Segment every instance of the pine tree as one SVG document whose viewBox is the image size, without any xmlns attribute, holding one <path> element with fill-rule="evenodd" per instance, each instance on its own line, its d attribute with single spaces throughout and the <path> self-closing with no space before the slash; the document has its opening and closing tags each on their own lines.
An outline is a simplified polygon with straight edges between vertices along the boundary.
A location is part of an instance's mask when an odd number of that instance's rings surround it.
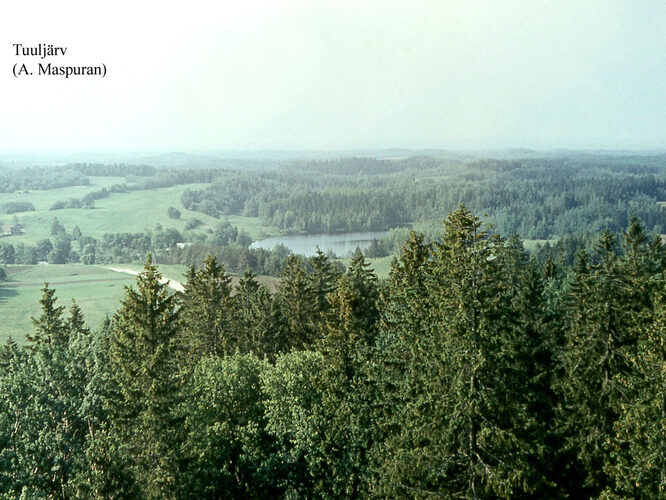
<svg viewBox="0 0 666 500">
<path fill-rule="evenodd" d="M 315 305 L 316 297 L 313 292 L 308 277 L 299 257 L 292 254 L 288 257 L 281 274 L 280 284 L 275 299 L 279 306 L 281 315 L 287 335 L 287 345 L 291 348 L 302 349 L 312 345 L 317 337 L 317 319 Z"/>
<path fill-rule="evenodd" d="M 382 418 L 384 442 L 377 451 L 379 470 L 373 485 L 384 496 L 424 496 L 430 494 L 456 497 L 507 497 L 534 490 L 537 479 L 529 459 L 534 456 L 527 438 L 530 422 L 528 400 L 522 390 L 524 371 L 520 366 L 525 361 L 518 348 L 523 339 L 516 323 L 514 276 L 521 268 L 511 246 L 481 230 L 481 222 L 462 205 L 447 218 L 442 243 L 435 243 L 431 257 L 425 257 L 418 241 L 412 241 L 404 255 L 414 255 L 414 265 L 393 266 L 397 270 L 410 267 L 416 270 L 414 278 L 402 278 L 416 289 L 424 285 L 427 305 L 415 319 L 415 329 L 384 320 L 378 348 L 394 353 L 405 350 L 405 372 L 387 392 L 396 409 Z M 390 369 L 401 357 L 380 353 L 380 362 Z M 404 293 L 412 287 L 408 286 L 399 292 L 399 303 L 405 303 Z"/>
<path fill-rule="evenodd" d="M 635 355 L 636 336 L 632 326 L 638 318 L 642 300 L 629 285 L 629 277 L 624 268 L 632 268 L 639 273 L 639 256 L 636 252 L 641 243 L 626 240 L 629 253 L 624 264 L 617 256 L 617 238 L 609 231 L 604 231 L 594 248 L 599 262 L 589 267 L 583 258 L 579 259 L 571 292 L 571 322 L 566 333 L 566 344 L 562 354 L 563 375 L 559 387 L 564 397 L 561 418 L 568 443 L 565 452 L 576 456 L 581 465 L 572 468 L 574 473 L 577 469 L 583 472 L 582 484 L 585 489 L 571 494 L 597 495 L 610 485 L 611 480 L 605 471 L 611 462 L 609 444 L 613 438 L 618 412 L 626 396 L 617 382 L 617 375 L 626 373 L 629 368 L 629 359 Z M 634 226 L 630 231 L 640 238 Z"/>
<path fill-rule="evenodd" d="M 137 289 L 126 287 L 126 294 L 114 318 L 109 353 L 109 363 L 113 374 L 114 394 L 110 395 L 109 405 L 111 410 L 113 431 L 119 436 L 124 448 L 124 454 L 132 463 L 132 471 L 143 496 L 150 498 L 170 498 L 174 497 L 177 442 L 175 421 L 172 413 L 176 403 L 177 390 L 175 376 L 177 372 L 175 339 L 178 333 L 178 322 L 177 297 L 171 294 L 166 283 L 162 283 L 161 276 L 149 255 L 143 270 L 137 277 Z"/>
<path fill-rule="evenodd" d="M 210 355 L 220 356 L 234 352 L 240 341 L 234 337 L 231 330 L 231 278 L 225 273 L 224 266 L 218 263 L 215 257 L 210 256 L 205 259 L 203 267 L 198 271 L 192 267 L 187 274 L 187 281 L 184 286 L 182 311 L 184 344 L 187 362 L 193 364 L 202 357 Z"/>
<path fill-rule="evenodd" d="M 56 305 L 55 289 L 50 289 L 47 282 L 42 289 L 42 297 L 39 302 L 42 310 L 42 315 L 38 318 L 31 318 L 36 330 L 33 335 L 27 334 L 26 336 L 33 349 L 41 344 L 52 342 L 63 345 L 67 344 L 69 336 L 68 329 L 62 317 L 65 307 Z"/>
</svg>

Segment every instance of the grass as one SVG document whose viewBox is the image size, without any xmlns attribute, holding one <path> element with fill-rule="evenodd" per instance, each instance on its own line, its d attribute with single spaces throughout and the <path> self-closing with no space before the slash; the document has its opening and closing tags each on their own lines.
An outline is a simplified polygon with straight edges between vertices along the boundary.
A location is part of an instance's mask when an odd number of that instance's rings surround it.
<svg viewBox="0 0 666 500">
<path fill-rule="evenodd" d="M 391 268 L 391 263 L 393 259 L 393 256 L 386 256 L 388 257 L 372 258 L 366 258 L 366 262 L 370 263 L 371 267 L 379 278 L 385 278 L 389 275 Z M 351 258 L 338 259 L 346 267 L 350 264 Z"/>
<path fill-rule="evenodd" d="M 188 269 L 187 266 L 181 265 L 169 265 L 161 264 L 159 266 L 159 270 L 163 277 L 169 280 L 183 284 L 187 281 L 185 275 Z M 279 280 L 278 278 L 271 276 L 264 276 L 260 275 L 255 277 L 258 282 L 265 286 L 271 291 L 275 291 Z M 112 267 L 126 269 L 133 271 L 139 272 L 143 269 L 143 265 L 135 264 L 120 264 L 116 265 L 110 265 L 107 267 Z M 232 277 L 232 287 L 237 284 L 239 277 L 228 272 Z"/>
<path fill-rule="evenodd" d="M 87 325 L 93 329 L 99 327 L 106 316 L 112 316 L 119 306 L 125 292 L 123 287 L 133 285 L 136 279 L 133 275 L 110 270 L 105 266 L 88 266 L 79 264 L 59 265 L 7 266 L 8 281 L 0 284 L 0 315 L 2 322 L 0 329 L 0 343 L 4 343 L 10 335 L 18 344 L 25 342 L 25 334 L 33 331 L 32 317 L 37 317 L 41 314 L 39 302 L 42 294 L 41 290 L 45 282 L 49 282 L 49 287 L 56 289 L 57 305 L 64 305 L 68 310 L 73 298 L 82 309 Z M 159 265 L 159 270 L 165 278 L 182 283 L 185 282 L 186 265 Z M 278 280 L 272 277 L 260 276 L 256 279 L 274 292 Z M 108 266 L 140 272 L 144 266 L 135 264 L 121 264 Z M 236 283 L 238 278 L 234 277 L 232 284 Z"/>
<path fill-rule="evenodd" d="M 158 266 L 159 270 L 163 277 L 167 279 L 182 283 L 186 281 L 185 275 L 188 268 L 184 265 L 168 265 L 162 264 Z M 104 267 L 111 267 L 131 270 L 132 271 L 139 272 L 143 270 L 143 265 L 137 264 L 126 264 L 126 263 L 114 265 L 115 264 L 104 265 Z"/>
<path fill-rule="evenodd" d="M 7 267 L 9 281 L 0 285 L 0 315 L 3 321 L 0 330 L 0 341 L 3 342 L 10 336 L 19 343 L 24 343 L 26 332 L 33 332 L 31 317 L 39 317 L 41 290 L 45 281 L 49 281 L 49 287 L 56 289 L 57 304 L 69 308 L 74 298 L 81 308 L 88 325 L 93 328 L 98 327 L 107 315 L 112 316 L 124 295 L 123 285 L 130 285 L 135 281 L 132 276 L 114 272 L 99 266 L 86 266 L 78 264 L 62 265 L 14 266 Z"/>
<path fill-rule="evenodd" d="M 48 191 L 32 191 L 28 193 L 0 193 L 0 204 L 12 201 L 28 201 L 34 204 L 36 211 L 16 214 L 17 219 L 25 226 L 24 234 L 6 237 L 1 240 L 13 243 L 21 242 L 33 245 L 42 239 L 49 237 L 52 221 L 56 216 L 62 225 L 70 232 L 77 224 L 84 235 L 99 239 L 106 233 L 129 232 L 143 232 L 154 229 L 159 223 L 165 228 L 175 228 L 184 233 L 187 221 L 196 218 L 202 221 L 203 225 L 192 231 L 198 233 L 211 230 L 222 221 L 227 221 L 245 231 L 254 239 L 277 233 L 274 228 L 263 226 L 257 217 L 229 216 L 218 219 L 201 213 L 185 209 L 181 204 L 180 199 L 184 189 L 201 189 L 208 184 L 193 184 L 146 190 L 133 191 L 128 193 L 112 193 L 106 198 L 96 200 L 94 209 L 74 209 L 48 210 L 57 201 L 75 197 L 79 198 L 90 192 L 124 181 L 121 177 L 91 177 L 92 185 L 62 188 Z M 170 206 L 178 208 L 182 214 L 180 219 L 172 219 L 167 216 L 167 211 Z M 14 214 L 1 214 L 0 219 L 6 230 L 12 223 Z"/>
</svg>

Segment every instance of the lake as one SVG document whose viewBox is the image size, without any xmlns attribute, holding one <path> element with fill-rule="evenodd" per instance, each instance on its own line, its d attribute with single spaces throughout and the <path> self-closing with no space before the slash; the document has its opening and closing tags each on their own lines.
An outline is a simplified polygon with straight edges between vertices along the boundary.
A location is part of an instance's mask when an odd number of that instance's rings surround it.
<svg viewBox="0 0 666 500">
<path fill-rule="evenodd" d="M 278 244 L 282 244 L 288 248 L 294 253 L 309 256 L 315 255 L 317 245 L 325 253 L 331 250 L 339 257 L 349 257 L 358 246 L 362 249 L 367 248 L 373 239 L 378 239 L 388 234 L 388 230 L 381 232 L 359 232 L 335 234 L 295 235 L 272 237 L 253 242 L 249 248 L 260 248 L 271 250 Z"/>
</svg>

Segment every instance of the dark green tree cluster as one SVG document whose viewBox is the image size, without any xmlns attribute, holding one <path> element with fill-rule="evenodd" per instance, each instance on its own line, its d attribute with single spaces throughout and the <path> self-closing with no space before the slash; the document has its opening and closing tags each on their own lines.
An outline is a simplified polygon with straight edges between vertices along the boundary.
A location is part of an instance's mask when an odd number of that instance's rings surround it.
<svg viewBox="0 0 666 500">
<path fill-rule="evenodd" d="M 45 190 L 54 189 L 71 186 L 82 186 L 89 185 L 90 181 L 86 175 L 69 166 L 62 167 L 41 167 L 19 168 L 4 168 L 0 169 L 0 192 L 13 192 L 21 190 Z"/>
<path fill-rule="evenodd" d="M 617 232 L 627 225 L 632 214 L 639 216 L 650 231 L 664 233 L 663 213 L 657 202 L 666 199 L 663 155 L 623 157 L 618 156 L 573 154 L 555 158 L 528 158 L 517 160 L 460 160 L 414 157 L 397 161 L 362 158 L 349 158 L 332 161 L 298 162 L 277 169 L 254 172 L 223 172 L 217 181 L 202 189 L 185 191 L 181 200 L 186 208 L 215 216 L 240 214 L 260 218 L 263 224 L 291 232 L 322 233 L 387 230 L 414 222 L 434 222 L 463 202 L 475 213 L 488 213 L 500 233 L 517 233 L 526 238 L 543 239 L 588 232 L 596 233 L 607 227 Z"/>
<path fill-rule="evenodd" d="M 75 303 L 67 316 L 48 286 L 43 289 L 42 310 L 25 349 L 10 341 L 0 351 L 0 487 L 6 498 L 358 498 L 663 498 L 666 494 L 666 282 L 666 249 L 634 218 L 620 235 L 603 231 L 590 254 L 580 250 L 575 264 L 529 258 L 517 237 L 506 239 L 492 233 L 463 205 L 445 219 L 442 237 L 430 242 L 418 233 L 410 233 L 386 281 L 379 281 L 359 251 L 343 273 L 321 252 L 309 259 L 290 257 L 283 268 L 279 287 L 273 294 L 257 282 L 250 271 L 234 281 L 214 256 L 189 271 L 183 293 L 172 292 L 150 258 L 113 317 L 98 332 L 89 332 Z"/>
</svg>

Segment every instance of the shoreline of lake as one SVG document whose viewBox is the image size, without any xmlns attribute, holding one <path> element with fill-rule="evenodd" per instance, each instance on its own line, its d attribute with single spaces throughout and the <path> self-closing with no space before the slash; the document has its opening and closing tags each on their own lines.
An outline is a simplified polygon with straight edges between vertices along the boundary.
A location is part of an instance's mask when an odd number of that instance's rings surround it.
<svg viewBox="0 0 666 500">
<path fill-rule="evenodd" d="M 325 253 L 333 251 L 337 257 L 348 257 L 357 247 L 364 249 L 368 247 L 373 239 L 378 239 L 390 233 L 388 231 L 370 231 L 366 232 L 358 232 L 331 234 L 297 235 L 288 235 L 271 237 L 256 241 L 251 244 L 249 248 L 260 248 L 271 250 L 280 243 L 290 249 L 293 253 L 308 256 L 315 255 L 317 246 Z"/>
</svg>

